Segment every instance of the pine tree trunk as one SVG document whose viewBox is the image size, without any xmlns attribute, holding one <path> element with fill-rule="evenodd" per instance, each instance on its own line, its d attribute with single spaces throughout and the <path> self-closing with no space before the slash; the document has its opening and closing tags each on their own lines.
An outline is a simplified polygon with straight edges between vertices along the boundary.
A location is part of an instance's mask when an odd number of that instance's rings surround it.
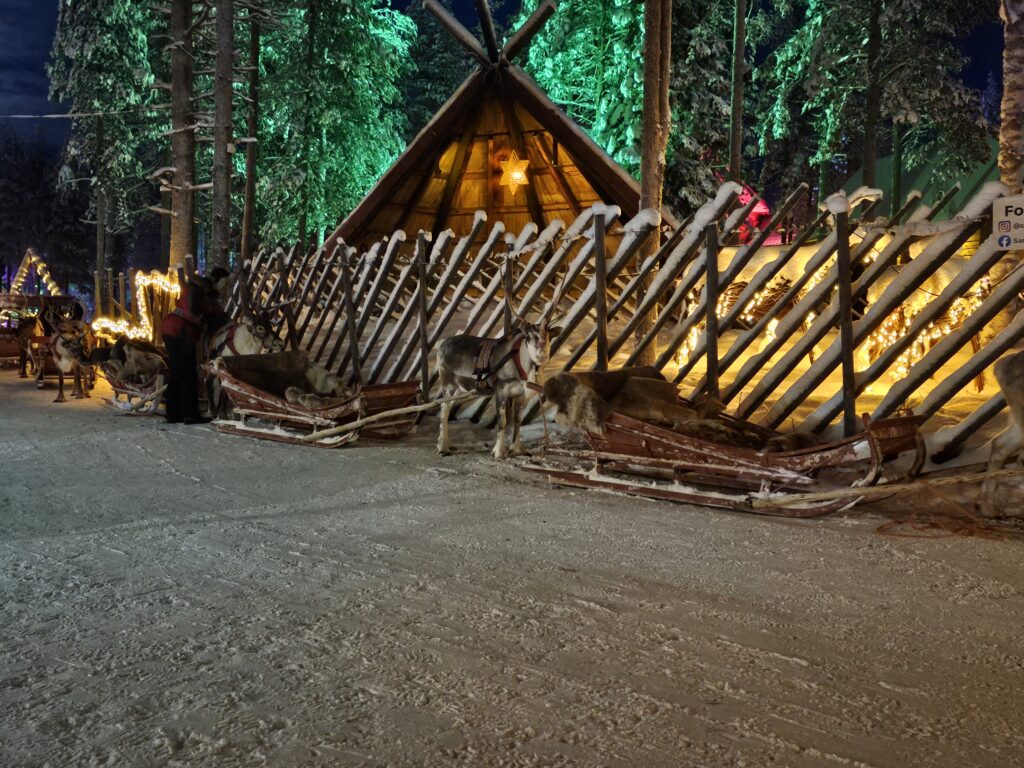
<svg viewBox="0 0 1024 768">
<path fill-rule="evenodd" d="M 193 127 L 192 99 L 194 76 L 192 34 L 192 0 L 172 0 L 170 34 L 172 42 L 171 53 L 171 104 L 172 132 L 171 145 L 174 171 L 171 198 L 171 222 L 169 260 L 169 267 L 183 267 L 186 255 L 194 254 L 196 249 L 196 236 L 194 220 L 194 193 L 192 189 L 195 176 L 195 133 Z"/>
<path fill-rule="evenodd" d="M 1003 93 L 1001 105 L 1000 144 L 998 161 L 1001 181 L 1015 193 L 1020 192 L 1024 178 L 1024 91 L 1024 0 L 1001 0 L 1000 14 L 1004 24 Z"/>
<path fill-rule="evenodd" d="M 742 173 L 743 104 L 745 64 L 744 65 L 746 0 L 735 0 L 734 33 L 733 48 L 731 112 L 730 131 L 729 175 L 732 180 L 740 182 Z"/>
<path fill-rule="evenodd" d="M 169 263 L 170 253 L 171 227 L 171 221 L 172 217 L 165 214 L 160 214 L 160 263 L 166 269 Z M 160 207 L 166 211 L 171 210 L 172 202 L 172 194 L 170 190 L 161 190 L 160 195 Z M 168 148 L 162 153 L 163 159 L 163 165 L 168 166 L 172 164 L 171 154 Z"/>
<path fill-rule="evenodd" d="M 899 123 L 894 122 L 892 128 L 892 182 L 890 196 L 890 217 L 898 211 L 901 205 L 902 196 L 903 150 L 902 130 Z"/>
<path fill-rule="evenodd" d="M 240 250 L 241 260 L 243 264 L 251 259 L 255 243 L 255 217 L 258 143 L 257 143 L 259 104 L 260 27 L 258 21 L 252 20 L 250 28 L 250 40 L 249 63 L 251 69 L 249 81 L 249 97 L 250 101 L 247 119 L 247 135 L 250 140 L 246 147 L 246 168 L 245 195 Z"/>
<path fill-rule="evenodd" d="M 1000 172 L 1000 180 L 1011 190 L 1011 194 L 1020 194 L 1024 178 L 1024 0 L 1000 0 L 1000 15 L 1004 24 L 1003 74 L 1003 91 L 1001 105 L 998 164 Z M 1024 251 L 1014 251 L 1006 254 L 990 273 L 993 283 L 998 282 L 1024 259 Z M 1009 324 L 1019 307 L 1019 302 L 1014 302 L 1012 306 L 1004 310 L 987 326 L 983 336 L 986 342 Z"/>
<path fill-rule="evenodd" d="M 231 224 L 231 156 L 233 152 L 232 99 L 233 58 L 234 48 L 233 21 L 233 0 L 216 0 L 216 27 L 217 49 L 215 65 L 214 100 L 215 104 L 214 121 L 214 152 L 212 182 L 213 212 L 211 226 L 211 246 L 207 264 L 207 270 L 217 267 L 229 268 Z"/>
<path fill-rule="evenodd" d="M 305 254 L 307 248 L 308 226 L 308 212 L 310 203 L 311 151 L 310 135 L 312 128 L 312 107 L 313 73 L 316 29 L 317 9 L 315 0 L 308 0 L 307 7 L 306 85 L 305 92 L 302 147 L 302 159 L 304 170 L 298 224 L 298 254 Z"/>
<path fill-rule="evenodd" d="M 98 186 L 96 190 L 95 208 L 96 212 L 96 263 L 95 267 L 99 278 L 96 282 L 97 294 L 94 298 L 95 306 L 95 315 L 105 314 L 106 304 L 104 298 L 105 272 L 107 264 L 106 259 L 107 250 L 106 241 L 106 227 L 107 217 L 106 196 L 102 187 Z M 98 134 L 102 137 L 102 131 Z"/>
<path fill-rule="evenodd" d="M 866 113 L 865 118 L 863 156 L 863 184 L 868 187 L 875 187 L 878 144 L 878 134 L 881 106 L 881 87 L 879 67 L 879 60 L 881 48 L 881 20 L 882 4 L 881 0 L 871 0 L 869 22 L 867 48 L 867 86 L 865 96 Z"/>
<path fill-rule="evenodd" d="M 665 171 L 665 156 L 671 124 L 671 115 L 668 92 L 671 63 L 672 0 L 645 0 L 644 86 L 643 137 L 641 156 L 641 208 L 651 208 L 661 214 Z M 655 253 L 660 243 L 660 220 L 659 225 L 638 252 L 636 263 L 638 266 Z M 635 338 L 638 343 L 653 327 L 655 315 L 654 310 L 636 327 Z M 650 344 L 637 359 L 637 365 L 653 364 L 657 355 L 656 344 Z M 646 294 L 651 282 L 649 278 L 642 283 L 638 295 L 638 304 Z"/>
</svg>

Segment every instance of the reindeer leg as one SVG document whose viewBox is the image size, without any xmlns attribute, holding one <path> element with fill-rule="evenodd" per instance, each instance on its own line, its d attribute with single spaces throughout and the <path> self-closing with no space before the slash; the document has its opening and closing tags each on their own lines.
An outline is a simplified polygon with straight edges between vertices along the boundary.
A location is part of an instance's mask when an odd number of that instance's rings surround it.
<svg viewBox="0 0 1024 768">
<path fill-rule="evenodd" d="M 26 351 L 22 350 L 19 356 L 20 369 L 19 372 L 19 378 L 27 378 L 28 376 L 26 371 L 28 362 L 28 355 Z"/>
<path fill-rule="evenodd" d="M 999 479 L 991 477 L 991 473 L 1002 468 L 1009 457 L 1019 452 L 1024 444 L 1024 428 L 1013 421 L 1008 428 L 1001 433 L 993 440 L 986 474 L 988 475 L 983 484 L 977 505 L 978 509 L 986 514 L 993 515 L 998 511 L 996 507 L 996 492 Z"/>
<path fill-rule="evenodd" d="M 63 370 L 58 368 L 58 375 L 59 387 L 58 396 L 55 400 L 54 403 L 61 403 L 65 402 L 64 389 L 64 375 Z"/>
<path fill-rule="evenodd" d="M 512 456 L 528 455 L 528 452 L 522 447 L 520 434 L 524 400 L 522 396 L 511 398 L 512 410 L 512 426 L 513 432 L 511 452 Z"/>
<path fill-rule="evenodd" d="M 506 445 L 508 421 L 509 419 L 508 408 L 510 399 L 499 383 L 495 390 L 496 409 L 499 419 L 497 431 L 497 439 L 492 454 L 495 459 L 506 459 L 508 454 Z"/>
</svg>

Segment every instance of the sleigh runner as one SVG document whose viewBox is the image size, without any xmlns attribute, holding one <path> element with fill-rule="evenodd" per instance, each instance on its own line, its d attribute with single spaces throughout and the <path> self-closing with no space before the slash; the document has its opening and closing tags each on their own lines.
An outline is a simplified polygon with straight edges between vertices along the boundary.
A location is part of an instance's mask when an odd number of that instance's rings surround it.
<svg viewBox="0 0 1024 768">
<path fill-rule="evenodd" d="M 806 517 L 840 511 L 860 501 L 862 489 L 882 481 L 885 463 L 911 451 L 913 456 L 903 474 L 908 477 L 917 476 L 927 456 L 919 430 L 923 417 L 904 416 L 874 421 L 865 418 L 866 430 L 856 436 L 795 450 L 773 451 L 737 446 L 684 433 L 613 411 L 604 421 L 601 430 L 583 429 L 588 450 L 546 448 L 541 464 L 526 465 L 528 470 L 546 475 L 553 484 L 606 490 L 635 495 L 771 515 Z M 769 440 L 777 434 L 745 421 L 720 415 L 716 418 L 725 426 Z M 818 493 L 827 498 L 803 498 Z"/>
<path fill-rule="evenodd" d="M 216 377 L 231 403 L 235 419 L 220 419 L 214 423 L 220 432 L 295 444 L 308 444 L 328 448 L 335 448 L 353 442 L 361 436 L 385 439 L 396 438 L 408 434 L 415 426 L 416 418 L 405 413 L 388 416 L 391 411 L 401 410 L 419 401 L 419 383 L 415 381 L 361 386 L 345 397 L 315 397 L 305 403 L 288 401 L 285 396 L 286 390 L 302 379 L 305 354 L 296 352 L 263 355 L 251 355 L 221 358 L 217 363 L 203 366 L 208 375 Z M 378 417 L 370 427 L 312 440 L 303 439 L 311 434 L 360 420 L 370 416 Z"/>
</svg>

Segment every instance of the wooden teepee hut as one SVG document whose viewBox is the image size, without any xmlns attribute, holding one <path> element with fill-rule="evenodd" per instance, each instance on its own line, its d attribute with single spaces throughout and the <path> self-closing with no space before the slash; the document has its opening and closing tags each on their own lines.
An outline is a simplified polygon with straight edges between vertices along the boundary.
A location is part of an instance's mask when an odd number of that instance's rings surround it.
<svg viewBox="0 0 1024 768">
<path fill-rule="evenodd" d="M 399 229 L 412 233 L 422 230 L 435 234 L 450 228 L 458 237 L 469 233 L 477 210 L 486 211 L 489 221 L 503 221 L 507 231 L 520 231 L 530 220 L 542 229 L 556 218 L 568 224 L 596 201 L 619 206 L 625 220 L 639 212 L 640 186 L 575 124 L 512 59 L 521 52 L 555 10 L 554 0 L 546 0 L 500 50 L 487 0 L 477 0 L 485 46 L 434 0 L 425 0 L 426 7 L 474 57 L 479 65 L 332 235 L 359 249 Z"/>
</svg>

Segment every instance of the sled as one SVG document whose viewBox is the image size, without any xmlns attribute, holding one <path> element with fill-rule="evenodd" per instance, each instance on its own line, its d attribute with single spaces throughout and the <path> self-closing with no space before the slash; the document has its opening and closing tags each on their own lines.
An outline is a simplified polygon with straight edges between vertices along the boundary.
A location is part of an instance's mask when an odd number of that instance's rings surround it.
<svg viewBox="0 0 1024 768">
<path fill-rule="evenodd" d="M 606 420 L 603 433 L 585 432 L 589 450 L 546 449 L 542 464 L 527 465 L 525 469 L 547 475 L 551 484 L 605 490 L 627 494 L 774 516 L 809 517 L 847 510 L 863 498 L 858 489 L 874 485 L 882 479 L 884 463 L 906 452 L 915 452 L 905 477 L 915 477 L 927 458 L 919 429 L 924 417 L 903 416 L 870 422 L 865 416 L 866 430 L 855 436 L 794 451 L 770 452 L 738 447 L 680 433 L 615 412 Z M 746 429 L 767 431 L 743 421 Z"/>
<path fill-rule="evenodd" d="M 305 353 L 295 351 L 274 354 L 224 357 L 203 367 L 207 374 L 216 377 L 231 403 L 235 419 L 218 419 L 214 423 L 218 431 L 273 441 L 333 448 L 353 442 L 361 436 L 382 439 L 394 439 L 408 434 L 415 427 L 416 417 L 397 413 L 392 419 L 384 415 L 419 402 L 420 384 L 416 381 L 360 386 L 348 397 L 325 399 L 321 407 L 308 407 L 285 399 L 284 392 L 289 386 L 304 384 Z M 371 416 L 382 416 L 372 427 L 314 440 L 303 440 L 310 434 Z"/>
<path fill-rule="evenodd" d="M 134 415 L 156 415 L 162 400 L 163 393 L 167 389 L 166 372 L 162 372 L 147 382 L 136 382 L 120 378 L 109 371 L 106 366 L 99 365 L 100 373 L 113 391 L 113 397 L 103 399 L 106 403 L 118 409 Z"/>
</svg>

